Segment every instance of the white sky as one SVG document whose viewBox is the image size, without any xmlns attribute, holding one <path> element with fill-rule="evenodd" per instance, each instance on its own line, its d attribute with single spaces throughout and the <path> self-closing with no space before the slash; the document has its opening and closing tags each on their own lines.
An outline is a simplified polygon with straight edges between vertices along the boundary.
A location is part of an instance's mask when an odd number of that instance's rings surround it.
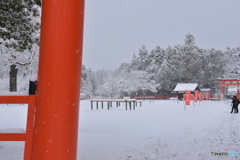
<svg viewBox="0 0 240 160">
<path fill-rule="evenodd" d="M 225 50 L 228 46 L 232 48 L 240 46 L 240 0 L 85 0 L 85 25 L 84 38 L 83 59 L 83 63 L 86 67 L 94 70 L 105 69 L 115 69 L 119 67 L 121 63 L 130 62 L 134 53 L 138 54 L 139 48 L 145 45 L 149 52 L 157 46 L 164 48 L 178 44 L 183 44 L 187 33 L 191 33 L 195 38 L 196 45 L 202 48 L 212 48 Z"/>
</svg>

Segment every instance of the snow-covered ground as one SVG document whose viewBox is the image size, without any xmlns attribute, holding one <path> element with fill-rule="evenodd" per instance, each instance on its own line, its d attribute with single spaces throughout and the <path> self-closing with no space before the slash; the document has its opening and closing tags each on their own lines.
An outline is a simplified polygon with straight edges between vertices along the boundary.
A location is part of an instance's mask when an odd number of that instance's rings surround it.
<svg viewBox="0 0 240 160">
<path fill-rule="evenodd" d="M 104 109 L 97 109 L 91 110 L 91 105 L 89 100 L 81 101 L 79 132 L 78 160 L 191 160 L 240 159 L 240 156 L 230 156 L 231 153 L 240 154 L 240 124 L 240 114 L 231 114 L 230 101 L 211 101 L 198 103 L 187 106 L 185 111 L 183 102 L 169 101 L 162 100 L 151 103 L 148 101 L 143 101 L 142 107 L 137 106 L 136 110 L 125 110 L 124 104 L 117 108 L 115 104 L 108 111 L 105 103 Z M 3 128 L 7 129 L 12 128 L 24 128 L 26 112 L 26 106 L 20 105 L 0 105 L 0 129 Z M 0 142 L 0 160 L 22 160 L 23 142 Z M 211 156 L 212 152 L 225 154 L 228 152 L 229 156 Z"/>
</svg>

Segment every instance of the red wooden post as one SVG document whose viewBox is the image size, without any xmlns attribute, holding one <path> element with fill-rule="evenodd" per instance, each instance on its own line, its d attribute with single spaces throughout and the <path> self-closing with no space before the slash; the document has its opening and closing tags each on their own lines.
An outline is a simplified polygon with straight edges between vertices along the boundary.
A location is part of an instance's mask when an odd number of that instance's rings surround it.
<svg viewBox="0 0 240 160">
<path fill-rule="evenodd" d="M 206 100 L 209 100 L 210 96 L 210 93 L 208 91 L 206 94 Z"/>
<path fill-rule="evenodd" d="M 190 94 L 190 101 L 191 99 L 194 103 L 194 95 L 192 94 Z"/>
<path fill-rule="evenodd" d="M 225 86 L 222 86 L 221 90 L 221 94 L 223 94 L 224 96 L 225 92 Z"/>
<path fill-rule="evenodd" d="M 190 105 L 190 91 L 188 89 L 186 92 L 185 103 L 185 105 Z"/>
<path fill-rule="evenodd" d="M 221 88 L 222 89 L 221 92 L 221 100 L 223 100 L 225 95 L 225 86 L 223 84 Z"/>
<path fill-rule="evenodd" d="M 193 102 L 198 102 L 198 95 L 199 91 L 195 91 L 195 101 Z"/>
<path fill-rule="evenodd" d="M 239 99 L 240 94 L 239 85 L 237 85 L 237 96 Z"/>
<path fill-rule="evenodd" d="M 26 134 L 26 138 L 24 154 L 24 160 L 31 160 L 32 150 L 33 133 L 34 116 L 35 106 L 35 100 L 36 96 L 34 95 L 29 95 L 28 107 L 27 120 Z"/>
<path fill-rule="evenodd" d="M 36 101 L 36 112 L 35 125 L 33 139 L 33 147 L 32 160 L 76 160 L 77 156 L 77 146 L 79 107 L 82 57 L 83 31 L 84 5 L 84 0 L 43 0 L 42 5 L 42 20 L 41 24 L 40 57 Z"/>
<path fill-rule="evenodd" d="M 202 99 L 202 92 L 199 92 L 198 94 L 199 96 L 199 100 L 201 103 Z"/>
</svg>

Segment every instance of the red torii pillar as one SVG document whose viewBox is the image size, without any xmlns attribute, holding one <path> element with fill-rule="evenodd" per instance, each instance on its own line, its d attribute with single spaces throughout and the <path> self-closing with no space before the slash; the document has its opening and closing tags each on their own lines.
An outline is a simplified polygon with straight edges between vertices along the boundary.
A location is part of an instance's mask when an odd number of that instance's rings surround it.
<svg viewBox="0 0 240 160">
<path fill-rule="evenodd" d="M 82 58 L 83 32 L 84 4 L 84 0 L 43 0 L 42 5 L 41 40 L 40 38 L 40 54 L 38 80 L 38 84 L 36 98 L 36 113 L 34 130 L 32 160 L 76 160 L 77 156 L 77 145 L 78 127 L 79 109 L 81 72 Z"/>
</svg>

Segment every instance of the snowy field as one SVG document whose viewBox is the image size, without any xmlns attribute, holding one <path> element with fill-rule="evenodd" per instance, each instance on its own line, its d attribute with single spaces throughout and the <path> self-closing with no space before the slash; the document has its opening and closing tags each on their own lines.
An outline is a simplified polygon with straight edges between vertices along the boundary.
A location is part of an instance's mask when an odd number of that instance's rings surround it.
<svg viewBox="0 0 240 160">
<path fill-rule="evenodd" d="M 91 105 L 89 100 L 81 100 L 78 154 L 78 160 L 199 160 L 240 159 L 240 155 L 236 156 L 237 152 L 240 154 L 240 124 L 240 114 L 231 114 L 230 101 L 219 102 L 215 101 L 211 101 L 192 104 L 184 109 L 183 102 L 169 101 L 162 100 L 150 103 L 150 101 L 143 101 L 142 107 L 137 106 L 136 110 L 125 110 L 124 104 L 117 108 L 115 105 L 107 111 L 106 103 L 104 109 L 91 110 Z M 24 128 L 26 117 L 26 106 L 22 105 L 0 105 L 0 129 Z M 0 160 L 22 160 L 23 142 L 0 142 Z M 220 153 L 229 155 L 217 156 L 211 156 L 212 152 Z M 230 155 L 235 154 L 235 156 Z"/>
</svg>

